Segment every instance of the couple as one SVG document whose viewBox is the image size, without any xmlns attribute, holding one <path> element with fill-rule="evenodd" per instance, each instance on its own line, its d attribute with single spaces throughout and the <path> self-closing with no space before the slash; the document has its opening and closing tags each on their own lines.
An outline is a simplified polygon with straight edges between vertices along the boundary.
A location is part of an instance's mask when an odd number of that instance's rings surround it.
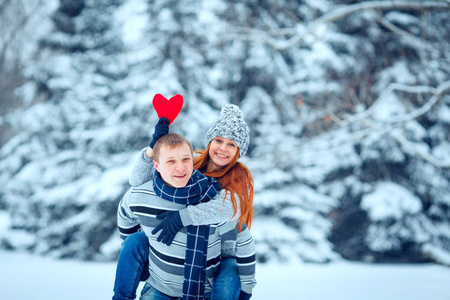
<svg viewBox="0 0 450 300">
<path fill-rule="evenodd" d="M 169 133 L 169 121 L 162 117 L 156 126 L 150 147 L 142 151 L 130 177 L 130 183 L 133 187 L 125 194 L 118 207 L 118 223 L 121 237 L 125 239 L 118 262 L 113 299 L 134 299 L 140 280 L 147 281 L 141 293 L 141 299 L 250 299 L 255 283 L 255 246 L 251 235 L 246 225 L 251 226 L 252 216 L 253 180 L 248 169 L 237 160 L 246 153 L 249 142 L 249 130 L 238 107 L 234 105 L 223 106 L 219 119 L 213 123 L 207 133 L 207 150 L 199 152 L 200 156 L 193 157 L 191 144 L 182 136 Z"/>
</svg>

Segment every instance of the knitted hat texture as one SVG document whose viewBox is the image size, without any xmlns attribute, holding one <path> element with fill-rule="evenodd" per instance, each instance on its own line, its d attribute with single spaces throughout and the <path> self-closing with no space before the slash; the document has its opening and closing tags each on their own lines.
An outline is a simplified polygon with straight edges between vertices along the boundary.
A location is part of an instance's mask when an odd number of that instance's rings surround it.
<svg viewBox="0 0 450 300">
<path fill-rule="evenodd" d="M 245 121 L 243 113 L 237 105 L 229 104 L 222 107 L 219 118 L 211 125 L 207 133 L 206 140 L 206 145 L 207 147 L 212 140 L 217 137 L 222 137 L 230 139 L 234 141 L 238 146 L 240 151 L 239 155 L 241 157 L 245 155 L 247 151 L 249 145 L 250 137 L 250 130 Z"/>
</svg>

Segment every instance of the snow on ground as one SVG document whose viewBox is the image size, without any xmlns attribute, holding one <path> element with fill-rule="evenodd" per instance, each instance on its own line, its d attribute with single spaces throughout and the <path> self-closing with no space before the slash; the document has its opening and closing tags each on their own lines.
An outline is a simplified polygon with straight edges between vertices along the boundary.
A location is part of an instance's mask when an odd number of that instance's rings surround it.
<svg viewBox="0 0 450 300">
<path fill-rule="evenodd" d="M 324 265 L 295 263 L 290 265 L 262 264 L 257 265 L 257 276 L 258 284 L 251 299 L 258 300 L 295 300 L 299 299 L 306 300 L 325 299 L 344 300 L 450 300 L 450 268 L 433 264 L 419 265 L 380 265 L 346 262 L 340 262 Z M 58 299 L 73 300 L 111 299 L 115 268 L 115 263 L 87 262 L 82 262 L 70 260 L 59 260 L 20 253 L 0 251 L 0 300 L 18 300 L 39 299 L 54 300 Z"/>
</svg>

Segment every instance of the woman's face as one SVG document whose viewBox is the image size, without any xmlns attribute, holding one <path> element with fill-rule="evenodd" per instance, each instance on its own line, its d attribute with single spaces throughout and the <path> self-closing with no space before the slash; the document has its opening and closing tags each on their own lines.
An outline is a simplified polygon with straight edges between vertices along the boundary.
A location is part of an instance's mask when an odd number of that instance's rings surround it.
<svg viewBox="0 0 450 300">
<path fill-rule="evenodd" d="M 237 153 L 238 149 L 237 144 L 233 140 L 221 137 L 216 137 L 211 141 L 210 145 L 209 154 L 210 160 L 207 167 L 207 171 L 209 171 L 221 168 L 227 166 L 232 160 Z"/>
</svg>

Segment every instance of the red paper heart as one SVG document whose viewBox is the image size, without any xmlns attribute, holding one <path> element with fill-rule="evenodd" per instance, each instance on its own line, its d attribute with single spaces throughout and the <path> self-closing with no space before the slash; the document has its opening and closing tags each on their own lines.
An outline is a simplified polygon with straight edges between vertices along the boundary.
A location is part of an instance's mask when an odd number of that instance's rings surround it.
<svg viewBox="0 0 450 300">
<path fill-rule="evenodd" d="M 177 116 L 183 107 L 183 98 L 179 93 L 168 100 L 161 94 L 156 94 L 152 100 L 153 106 L 156 111 L 159 118 L 164 117 L 169 119 L 171 125 Z"/>
</svg>

